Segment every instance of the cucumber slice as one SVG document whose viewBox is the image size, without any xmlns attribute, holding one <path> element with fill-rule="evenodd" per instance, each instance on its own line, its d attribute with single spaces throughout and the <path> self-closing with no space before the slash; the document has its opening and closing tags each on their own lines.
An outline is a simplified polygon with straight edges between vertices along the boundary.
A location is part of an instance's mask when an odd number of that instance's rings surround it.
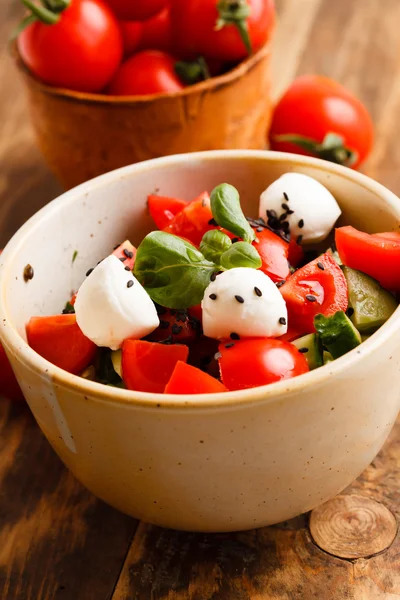
<svg viewBox="0 0 400 600">
<path fill-rule="evenodd" d="M 330 352 L 329 352 L 325 350 L 323 352 L 323 364 L 325 365 L 329 363 L 334 361 L 334 359 Z"/>
<path fill-rule="evenodd" d="M 122 353 L 121 349 L 116 351 L 112 351 L 111 354 L 111 359 L 113 367 L 116 373 L 122 378 Z"/>
<path fill-rule="evenodd" d="M 337 311 L 334 315 L 327 317 L 321 314 L 316 315 L 314 319 L 314 325 L 323 345 L 331 354 L 334 359 L 338 358 L 361 344 L 361 335 L 350 320 L 343 311 Z"/>
<path fill-rule="evenodd" d="M 348 285 L 349 305 L 352 312 L 351 319 L 356 328 L 362 333 L 372 333 L 387 321 L 397 308 L 397 303 L 393 295 L 389 292 L 381 287 L 377 281 L 369 276 L 359 271 L 343 266 L 342 269 Z"/>
<path fill-rule="evenodd" d="M 309 334 L 304 336 L 293 341 L 292 343 L 298 350 L 302 352 L 307 360 L 310 370 L 317 368 L 323 365 L 322 349 L 322 345 L 319 338 L 316 334 Z"/>
</svg>

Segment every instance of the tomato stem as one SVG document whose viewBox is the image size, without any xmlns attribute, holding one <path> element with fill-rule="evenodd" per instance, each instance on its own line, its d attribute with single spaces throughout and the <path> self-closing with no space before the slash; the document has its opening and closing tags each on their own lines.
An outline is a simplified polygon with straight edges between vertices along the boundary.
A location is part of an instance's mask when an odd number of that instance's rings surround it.
<svg viewBox="0 0 400 600">
<path fill-rule="evenodd" d="M 52 11 L 44 7 L 34 3 L 30 0 L 21 0 L 27 9 L 28 8 L 35 17 L 39 20 L 45 24 L 50 25 L 57 23 L 60 17 Z"/>
<path fill-rule="evenodd" d="M 186 84 L 191 85 L 196 83 L 210 78 L 209 70 L 206 62 L 203 57 L 198 57 L 196 60 L 191 62 L 179 61 L 175 65 L 175 70 L 180 79 Z"/>
<path fill-rule="evenodd" d="M 10 36 L 9 41 L 13 42 L 24 29 L 38 20 L 36 16 L 35 15 L 31 13 L 22 19 L 20 23 L 15 27 Z"/>
<path fill-rule="evenodd" d="M 60 13 L 70 5 L 71 0 L 41 0 L 41 4 L 37 4 L 31 0 L 22 0 L 23 5 L 31 12 L 18 24 L 11 36 L 11 41 L 17 38 L 20 33 L 27 27 L 37 21 L 39 21 L 47 25 L 52 25 L 56 23 L 60 20 Z"/>
<path fill-rule="evenodd" d="M 336 133 L 331 132 L 326 135 L 321 144 L 314 139 L 294 134 L 285 134 L 274 136 L 274 141 L 281 142 L 286 142 L 294 144 L 318 157 L 328 161 L 350 167 L 354 165 L 358 160 L 359 156 L 357 152 L 345 146 L 344 138 Z"/>
<path fill-rule="evenodd" d="M 214 29 L 219 30 L 228 25 L 233 25 L 238 29 L 239 33 L 249 55 L 252 55 L 252 46 L 249 34 L 247 20 L 251 13 L 251 8 L 246 0 L 219 0 L 217 7 L 219 16 Z"/>
</svg>

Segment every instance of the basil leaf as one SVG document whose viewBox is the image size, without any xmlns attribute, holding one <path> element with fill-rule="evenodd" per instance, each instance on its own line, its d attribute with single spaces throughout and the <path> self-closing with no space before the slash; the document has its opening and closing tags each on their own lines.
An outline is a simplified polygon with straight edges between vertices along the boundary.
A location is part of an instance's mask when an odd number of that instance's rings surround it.
<svg viewBox="0 0 400 600">
<path fill-rule="evenodd" d="M 226 229 L 242 239 L 246 242 L 251 242 L 255 240 L 256 236 L 253 230 L 247 221 L 241 209 L 239 193 L 232 185 L 224 183 L 214 188 L 210 196 L 211 202 L 211 210 L 214 218 L 218 225 Z"/>
<path fill-rule="evenodd" d="M 214 262 L 218 262 L 220 257 L 225 251 L 229 249 L 232 244 L 231 240 L 227 235 L 222 232 L 218 230 L 210 230 L 205 233 L 201 241 L 200 246 L 200 250 L 205 257 L 207 259 Z"/>
<path fill-rule="evenodd" d="M 221 256 L 220 261 L 221 266 L 226 269 L 230 269 L 240 267 L 244 267 L 257 269 L 261 267 L 262 261 L 256 249 L 251 244 L 244 242 L 237 242 Z"/>
<path fill-rule="evenodd" d="M 153 231 L 144 238 L 137 251 L 134 270 L 134 274 L 144 287 L 154 302 L 166 307 L 176 309 L 189 307 L 200 303 L 203 297 L 205 289 L 209 285 L 211 273 L 219 269 L 215 264 L 207 260 L 195 246 L 176 236 L 160 231 Z"/>
</svg>

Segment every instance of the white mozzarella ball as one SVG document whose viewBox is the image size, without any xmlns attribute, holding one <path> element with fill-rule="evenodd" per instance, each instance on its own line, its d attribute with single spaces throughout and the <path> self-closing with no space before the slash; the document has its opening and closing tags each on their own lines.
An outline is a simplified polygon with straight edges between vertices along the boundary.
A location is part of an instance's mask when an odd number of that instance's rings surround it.
<svg viewBox="0 0 400 600">
<path fill-rule="evenodd" d="M 270 278 L 261 271 L 250 268 L 234 268 L 221 273 L 206 289 L 202 303 L 203 315 L 203 329 L 206 336 L 217 339 L 228 339 L 232 333 L 244 337 L 279 337 L 287 332 L 287 313 L 286 304 L 279 290 Z"/>
<path fill-rule="evenodd" d="M 147 335 L 159 326 L 159 320 L 155 306 L 150 297 L 131 272 L 126 270 L 122 262 L 112 254 L 101 262 L 86 279 L 79 289 L 75 304 L 75 311 L 78 325 L 86 337 L 93 341 L 96 345 L 117 350 L 125 339 L 139 339 Z"/>
<path fill-rule="evenodd" d="M 287 205 L 293 213 L 287 215 L 286 220 L 289 224 L 292 237 L 296 240 L 301 234 L 303 243 L 318 242 L 324 240 L 330 233 L 341 213 L 340 207 L 332 194 L 323 185 L 313 178 L 299 173 L 286 173 L 274 182 L 260 195 L 259 216 L 267 220 L 267 211 L 275 211 L 278 217 L 286 212 L 286 207 L 281 205 Z"/>
</svg>

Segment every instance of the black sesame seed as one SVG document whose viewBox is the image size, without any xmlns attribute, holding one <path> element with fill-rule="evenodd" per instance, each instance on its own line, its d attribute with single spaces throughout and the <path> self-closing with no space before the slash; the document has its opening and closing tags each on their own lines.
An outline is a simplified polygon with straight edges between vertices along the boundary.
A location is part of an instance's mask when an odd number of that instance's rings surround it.
<svg viewBox="0 0 400 600">
<path fill-rule="evenodd" d="M 262 296 L 262 292 L 258 287 L 254 287 L 254 291 L 257 296 L 260 297 Z"/>
<path fill-rule="evenodd" d="M 299 246 L 302 243 L 303 237 L 302 235 L 299 235 L 296 240 L 296 242 Z"/>
<path fill-rule="evenodd" d="M 286 211 L 290 210 L 288 205 L 286 203 L 282 203 L 281 205 L 282 209 L 284 209 Z"/>
<path fill-rule="evenodd" d="M 284 280 L 280 281 L 276 283 L 276 287 L 279 288 L 283 286 L 286 282 L 287 281 Z"/>
<path fill-rule="evenodd" d="M 288 232 L 290 228 L 289 222 L 285 221 L 281 224 L 281 227 L 284 232 Z"/>
<path fill-rule="evenodd" d="M 129 272 L 130 270 L 131 272 L 131 268 L 129 266 L 125 266 L 125 270 Z"/>
<path fill-rule="evenodd" d="M 285 221 L 287 217 L 287 213 L 282 213 L 284 214 L 281 214 L 278 220 L 279 220 L 279 223 L 281 223 Z"/>
<path fill-rule="evenodd" d="M 302 219 L 300 219 L 298 223 L 298 227 L 301 228 L 305 227 L 304 226 L 304 220 Z"/>
<path fill-rule="evenodd" d="M 114 251 L 118 249 L 120 246 L 120 244 L 117 244 L 113 249 Z"/>
<path fill-rule="evenodd" d="M 127 282 L 127 288 L 129 288 L 133 287 L 134 283 L 134 282 L 135 281 L 131 280 Z"/>
<path fill-rule="evenodd" d="M 209 225 L 217 226 L 218 225 L 214 218 L 211 218 L 208 222 Z"/>
<path fill-rule="evenodd" d="M 283 192 L 283 196 L 287 202 L 288 200 L 289 202 L 289 198 L 286 192 Z"/>
<path fill-rule="evenodd" d="M 124 257 L 119 258 L 119 259 L 121 262 L 125 262 L 127 259 L 128 258 L 124 256 Z"/>
<path fill-rule="evenodd" d="M 309 348 L 305 347 L 303 347 L 299 349 L 299 352 L 304 354 L 308 352 L 309 350 Z"/>
<path fill-rule="evenodd" d="M 295 211 L 293 210 L 288 210 L 287 212 L 287 216 L 288 215 L 294 214 Z"/>
<path fill-rule="evenodd" d="M 243 297 L 239 295 L 235 295 L 235 298 L 237 302 L 242 304 L 243 302 L 244 304 L 244 299 Z"/>
<path fill-rule="evenodd" d="M 130 259 L 133 258 L 133 253 L 130 251 L 126 249 L 124 249 L 123 252 L 126 257 Z"/>
<path fill-rule="evenodd" d="M 229 343 L 225 345 L 225 348 L 229 349 L 230 348 L 235 346 L 236 345 L 232 342 L 233 343 Z"/>
<path fill-rule="evenodd" d="M 269 209 L 266 212 L 267 217 L 271 219 L 277 219 L 277 214 L 275 210 Z"/>
<path fill-rule="evenodd" d="M 279 317 L 279 323 L 282 325 L 286 325 L 286 319 L 285 317 L 281 317 L 280 319 Z"/>
<path fill-rule="evenodd" d="M 214 293 L 213 293 L 209 295 L 209 297 L 211 300 L 215 300 L 217 299 L 217 295 Z"/>
<path fill-rule="evenodd" d="M 213 272 L 210 277 L 210 281 L 214 282 L 215 281 L 217 276 L 216 272 Z"/>
<path fill-rule="evenodd" d="M 322 270 L 325 270 L 325 268 L 322 262 L 318 262 L 317 265 L 318 268 Z"/>
<path fill-rule="evenodd" d="M 172 327 L 171 332 L 172 330 L 172 334 L 177 335 L 178 335 L 182 332 L 183 328 L 182 326 L 175 324 Z"/>
<path fill-rule="evenodd" d="M 236 243 L 240 240 L 239 239 L 238 237 L 233 237 L 235 238 L 232 238 L 231 242 L 233 243 L 231 244 Z"/>
<path fill-rule="evenodd" d="M 230 338 L 233 340 L 240 340 L 240 335 L 235 332 L 231 332 L 233 333 L 230 333 Z"/>
<path fill-rule="evenodd" d="M 354 309 L 352 307 L 348 307 L 348 309 L 347 309 L 346 313 L 350 318 L 354 313 Z"/>
<path fill-rule="evenodd" d="M 317 299 L 314 295 L 308 294 L 307 296 L 306 294 L 306 299 L 311 302 L 316 302 L 317 300 Z"/>
<path fill-rule="evenodd" d="M 29 264 L 24 268 L 23 277 L 25 282 L 27 282 L 33 279 L 34 275 L 34 271 L 31 265 Z"/>
<path fill-rule="evenodd" d="M 94 269 L 93 268 L 89 269 L 86 273 L 86 277 L 87 277 L 92 273 Z"/>
<path fill-rule="evenodd" d="M 158 326 L 162 329 L 167 329 L 169 327 L 170 323 L 168 321 L 164 320 L 160 320 L 160 325 Z"/>
<path fill-rule="evenodd" d="M 188 319 L 188 315 L 184 313 L 180 313 L 182 314 L 178 314 L 176 318 L 177 322 L 181 322 L 185 323 Z"/>
</svg>

